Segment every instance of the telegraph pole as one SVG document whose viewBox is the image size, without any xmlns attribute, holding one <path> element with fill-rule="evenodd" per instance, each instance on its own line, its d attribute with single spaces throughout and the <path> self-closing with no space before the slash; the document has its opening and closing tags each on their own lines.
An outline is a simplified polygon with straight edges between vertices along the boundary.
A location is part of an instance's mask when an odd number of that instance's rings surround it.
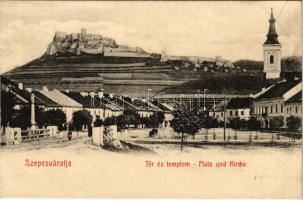
<svg viewBox="0 0 303 200">
<path fill-rule="evenodd" d="M 226 138 L 226 110 L 225 99 L 225 95 L 224 97 L 223 110 L 224 114 L 223 112 L 224 116 L 224 142 Z"/>
</svg>

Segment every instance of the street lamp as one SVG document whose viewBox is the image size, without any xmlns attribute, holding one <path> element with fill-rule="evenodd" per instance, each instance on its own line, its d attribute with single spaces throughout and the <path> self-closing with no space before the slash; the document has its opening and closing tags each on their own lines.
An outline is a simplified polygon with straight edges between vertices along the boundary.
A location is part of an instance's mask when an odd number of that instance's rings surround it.
<svg viewBox="0 0 303 200">
<path fill-rule="evenodd" d="M 204 106 L 203 110 L 205 111 L 206 110 L 205 103 L 205 93 L 207 90 L 208 89 L 204 89 L 203 93 L 204 91 Z"/>
</svg>

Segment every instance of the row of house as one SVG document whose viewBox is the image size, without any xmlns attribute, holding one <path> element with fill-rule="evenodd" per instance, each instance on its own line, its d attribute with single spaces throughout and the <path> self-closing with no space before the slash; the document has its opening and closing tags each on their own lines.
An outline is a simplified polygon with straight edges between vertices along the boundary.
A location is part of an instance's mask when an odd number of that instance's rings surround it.
<svg viewBox="0 0 303 200">
<path fill-rule="evenodd" d="M 284 127 L 286 124 L 286 119 L 291 116 L 293 116 L 301 118 L 302 114 L 302 81 L 298 79 L 291 80 L 283 80 L 276 83 L 264 89 L 258 93 L 250 97 L 244 98 L 232 98 L 225 102 L 225 116 L 227 120 L 232 120 L 230 119 L 237 118 L 247 120 L 251 118 L 251 117 L 255 117 L 263 122 L 263 127 L 268 127 L 270 120 L 276 117 L 282 117 L 284 122 Z M 224 121 L 224 104 L 223 102 L 215 107 L 211 108 L 209 112 L 209 116 L 215 117 L 218 121 Z"/>
<path fill-rule="evenodd" d="M 74 112 L 81 110 L 87 110 L 91 115 L 94 121 L 98 118 L 103 120 L 112 117 L 116 117 L 123 114 L 123 111 L 128 110 L 134 110 L 142 117 L 150 117 L 155 112 L 164 112 L 167 121 L 172 119 L 172 113 L 173 109 L 165 106 L 157 102 L 153 103 L 141 98 L 132 98 L 124 96 L 116 96 L 112 94 L 105 94 L 102 92 L 94 93 L 65 91 L 53 90 L 49 90 L 44 86 L 42 90 L 32 91 L 30 88 L 24 89 L 22 84 L 17 84 L 4 77 L 1 77 L 1 89 L 9 92 L 13 94 L 17 105 L 15 107 L 16 110 L 20 109 L 22 105 L 31 105 L 31 96 L 34 95 L 34 99 L 35 105 L 46 110 L 51 110 L 60 109 L 65 113 L 67 122 L 71 122 Z"/>
</svg>

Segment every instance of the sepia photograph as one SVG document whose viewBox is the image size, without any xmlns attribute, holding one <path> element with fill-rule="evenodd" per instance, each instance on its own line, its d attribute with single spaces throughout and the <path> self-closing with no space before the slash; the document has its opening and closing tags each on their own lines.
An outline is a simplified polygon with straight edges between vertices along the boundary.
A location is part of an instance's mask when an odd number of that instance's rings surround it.
<svg viewBox="0 0 303 200">
<path fill-rule="evenodd" d="M 1 91 L 0 170 L 0 197 L 81 198 L 213 198 L 226 199 L 245 198 L 302 199 L 302 90 L 301 1 L 69 1 L 0 1 L 0 69 Z"/>
</svg>

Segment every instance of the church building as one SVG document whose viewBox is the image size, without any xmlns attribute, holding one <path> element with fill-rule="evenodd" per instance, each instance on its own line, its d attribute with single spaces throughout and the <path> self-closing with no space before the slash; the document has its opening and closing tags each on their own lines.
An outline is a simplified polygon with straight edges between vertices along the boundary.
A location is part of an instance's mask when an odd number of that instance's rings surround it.
<svg viewBox="0 0 303 200">
<path fill-rule="evenodd" d="M 280 79 L 281 71 L 281 45 L 278 39 L 278 35 L 275 28 L 275 19 L 273 15 L 273 11 L 271 8 L 271 16 L 269 20 L 269 30 L 267 36 L 267 40 L 264 42 L 263 47 L 264 67 L 264 72 L 266 75 L 266 79 L 269 80 Z"/>
</svg>

